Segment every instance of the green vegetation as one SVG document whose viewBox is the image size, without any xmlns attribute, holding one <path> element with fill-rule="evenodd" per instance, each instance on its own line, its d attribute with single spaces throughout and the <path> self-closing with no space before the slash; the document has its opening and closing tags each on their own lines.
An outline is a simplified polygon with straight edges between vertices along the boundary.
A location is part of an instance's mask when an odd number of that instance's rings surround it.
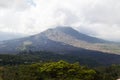
<svg viewBox="0 0 120 80">
<path fill-rule="evenodd" d="M 41 62 L 57 61 L 62 60 L 72 63 L 78 62 L 82 65 L 85 65 L 90 67 L 105 66 L 109 66 L 113 64 L 120 64 L 120 55 L 106 54 L 99 52 L 95 52 L 93 53 L 89 51 L 83 52 L 85 51 L 80 52 L 76 51 L 77 52 L 72 52 L 68 54 L 59 54 L 51 52 L 41 51 L 31 52 L 33 51 L 24 51 L 26 52 L 21 52 L 18 54 L 0 54 L 0 66 L 9 65 L 15 65 L 26 64 L 30 64 L 38 62 L 38 63 Z"/>
<path fill-rule="evenodd" d="M 29 65 L 25 65 L 15 66 L 5 67 L 4 71 L 3 69 L 1 76 L 2 75 L 3 80 L 94 80 L 96 72 L 94 70 L 90 69 L 87 68 L 79 65 L 79 63 L 77 63 L 71 64 L 64 61 L 58 61 L 60 62 L 56 62 L 40 63 L 42 64 L 38 63 Z"/>
<path fill-rule="evenodd" d="M 68 54 L 62 54 L 62 55 L 50 52 L 41 51 L 37 52 L 27 51 L 29 52 L 22 52 L 19 54 L 11 54 L 13 55 L 5 54 L 1 54 L 0 57 L 0 80 L 115 80 L 118 78 L 120 78 L 120 66 L 119 64 L 115 65 L 116 64 L 109 66 L 111 65 L 107 65 L 107 66 L 99 64 L 100 61 L 105 61 L 104 59 L 100 59 L 100 57 L 105 56 L 104 54 L 98 58 L 99 60 L 99 62 L 90 56 L 83 53 L 81 57 L 79 54 L 72 55 L 74 54 L 66 55 Z"/>
<path fill-rule="evenodd" d="M 23 65 L 9 66 L 0 67 L 0 80 L 115 80 L 120 77 L 120 65 L 114 65 L 107 67 L 98 67 L 90 69 L 90 68 L 83 66 L 82 66 L 78 63 L 71 63 L 73 64 L 60 60 L 62 61 L 54 62 L 38 63 L 31 64 L 27 65 Z"/>
</svg>

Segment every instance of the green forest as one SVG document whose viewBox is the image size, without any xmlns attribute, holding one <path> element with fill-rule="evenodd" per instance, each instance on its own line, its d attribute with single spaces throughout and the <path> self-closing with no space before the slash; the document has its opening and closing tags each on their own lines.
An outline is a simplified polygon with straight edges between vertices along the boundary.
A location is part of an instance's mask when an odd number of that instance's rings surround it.
<svg viewBox="0 0 120 80">
<path fill-rule="evenodd" d="M 115 79 L 119 78 L 120 72 L 120 65 L 114 65 L 107 67 L 98 67 L 90 68 L 85 66 L 81 66 L 78 62 L 74 63 L 69 63 L 65 61 L 61 60 L 57 62 L 51 62 L 37 63 L 24 65 L 26 64 L 22 65 L 6 66 L 1 66 L 0 69 L 0 80 L 117 80 Z"/>
<path fill-rule="evenodd" d="M 55 53 L 42 51 L 37 52 L 33 52 L 29 51 L 30 52 L 22 52 L 18 54 L 1 54 L 0 57 L 0 80 L 115 80 L 119 78 L 120 78 L 120 64 L 102 65 L 98 63 L 100 62 L 92 60 L 88 58 L 87 59 L 83 57 L 84 58 L 79 58 L 72 55 L 73 56 L 64 55 L 60 55 Z M 87 58 L 87 55 L 86 56 Z M 99 64 L 96 64 L 97 63 Z"/>
</svg>

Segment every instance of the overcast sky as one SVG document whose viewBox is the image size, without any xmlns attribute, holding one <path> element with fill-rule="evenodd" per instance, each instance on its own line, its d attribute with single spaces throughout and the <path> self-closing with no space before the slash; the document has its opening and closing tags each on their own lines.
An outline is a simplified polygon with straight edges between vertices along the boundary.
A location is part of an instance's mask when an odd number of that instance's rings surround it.
<svg viewBox="0 0 120 80">
<path fill-rule="evenodd" d="M 120 41 L 120 0 L 0 0 L 0 31 L 5 32 L 10 32 L 26 34 L 30 35 L 33 34 L 38 33 L 49 28 L 58 26 L 60 25 L 71 26 L 76 29 L 83 33 L 87 34 L 101 38 L 109 40 Z"/>
</svg>

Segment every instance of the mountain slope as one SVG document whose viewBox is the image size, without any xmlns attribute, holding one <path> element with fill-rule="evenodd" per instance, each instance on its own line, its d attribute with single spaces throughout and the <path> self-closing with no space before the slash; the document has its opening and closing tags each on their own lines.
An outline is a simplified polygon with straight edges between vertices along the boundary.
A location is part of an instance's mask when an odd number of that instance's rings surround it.
<svg viewBox="0 0 120 80">
<path fill-rule="evenodd" d="M 119 51 L 119 46 L 114 45 L 116 44 L 111 43 L 111 42 L 96 38 L 80 33 L 77 31 L 69 27 L 56 27 L 58 28 L 49 29 L 43 32 L 29 37 L 18 39 L 5 41 L 1 41 L 0 44 L 0 53 L 16 53 L 22 51 L 29 50 L 38 51 L 42 50 L 43 51 L 48 51 L 57 52 L 61 54 L 70 52 L 75 51 L 89 50 L 92 51 L 90 50 L 105 52 L 113 53 L 117 53 L 118 55 Z"/>
<path fill-rule="evenodd" d="M 49 29 L 43 32 L 32 36 L 19 39 L 18 39 L 3 41 L 0 42 L 0 59 L 2 59 L 3 61 L 2 65 L 3 64 L 7 61 L 3 62 L 5 57 L 10 63 L 21 63 L 21 59 L 24 62 L 28 61 L 33 62 L 43 60 L 41 61 L 50 60 L 62 60 L 60 59 L 66 60 L 72 62 L 80 62 L 81 64 L 85 64 L 93 66 L 102 65 L 120 64 L 120 55 L 118 55 L 116 55 L 117 51 L 119 53 L 119 49 L 120 49 L 119 45 L 116 44 L 111 42 L 96 38 L 88 36 L 78 32 L 75 30 L 69 27 L 56 27 L 58 28 Z M 39 51 L 47 51 L 48 53 L 43 53 L 44 54 L 39 53 Z M 9 55 L 4 57 L 4 55 L 3 54 L 13 54 L 13 56 Z M 115 53 L 115 54 L 111 54 L 111 52 Z M 29 54 L 24 54 L 24 52 L 27 53 Z M 53 52 L 51 53 L 50 53 L 49 52 Z M 55 54 L 52 54 L 53 53 L 55 53 Z M 18 58 L 17 60 L 15 59 Z M 31 53 L 32 51 L 32 55 Z M 1 56 L 3 55 L 3 57 Z M 12 61 L 14 62 L 11 62 Z"/>
<path fill-rule="evenodd" d="M 58 27 L 53 30 L 64 32 L 62 33 L 69 34 L 71 36 L 72 36 L 77 39 L 80 40 L 81 40 L 91 43 L 108 43 L 110 41 L 107 41 L 93 37 L 83 34 L 77 31 L 70 27 Z"/>
<path fill-rule="evenodd" d="M 98 38 L 93 37 L 80 33 L 77 31 L 69 27 L 59 27 L 52 29 L 47 29 L 49 30 L 45 31 L 42 33 L 41 34 L 45 36 L 49 39 L 57 42 L 61 42 L 75 47 L 82 48 L 86 49 L 99 51 L 113 53 L 119 54 L 120 52 L 119 47 L 120 49 L 119 45 L 116 45 L 115 43 L 108 41 L 103 40 Z"/>
<path fill-rule="evenodd" d="M 10 54 L 12 55 L 6 54 L 0 54 L 0 58 L 1 62 L 0 61 L 0 66 L 3 65 L 9 65 L 7 64 L 11 65 L 26 64 L 24 63 L 29 64 L 35 62 L 39 62 L 54 61 L 64 60 L 72 63 L 74 62 L 78 62 L 82 65 L 92 66 L 96 67 L 94 66 L 106 66 L 114 64 L 120 64 L 120 55 L 110 54 L 103 53 L 95 51 L 85 50 L 79 52 L 77 51 L 71 52 L 68 54 L 59 54 L 51 52 L 41 51 L 37 51 L 33 52 L 33 51 L 26 52 L 22 52 L 18 54 Z"/>
</svg>

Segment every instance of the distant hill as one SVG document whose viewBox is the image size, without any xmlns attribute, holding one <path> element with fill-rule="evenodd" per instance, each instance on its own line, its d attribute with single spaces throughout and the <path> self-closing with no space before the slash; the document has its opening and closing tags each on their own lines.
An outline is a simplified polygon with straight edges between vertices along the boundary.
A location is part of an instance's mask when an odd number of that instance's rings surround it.
<svg viewBox="0 0 120 80">
<path fill-rule="evenodd" d="M 0 32 L 0 41 L 8 40 L 20 38 L 25 36 L 24 35 L 16 33 L 4 32 Z"/>
</svg>

